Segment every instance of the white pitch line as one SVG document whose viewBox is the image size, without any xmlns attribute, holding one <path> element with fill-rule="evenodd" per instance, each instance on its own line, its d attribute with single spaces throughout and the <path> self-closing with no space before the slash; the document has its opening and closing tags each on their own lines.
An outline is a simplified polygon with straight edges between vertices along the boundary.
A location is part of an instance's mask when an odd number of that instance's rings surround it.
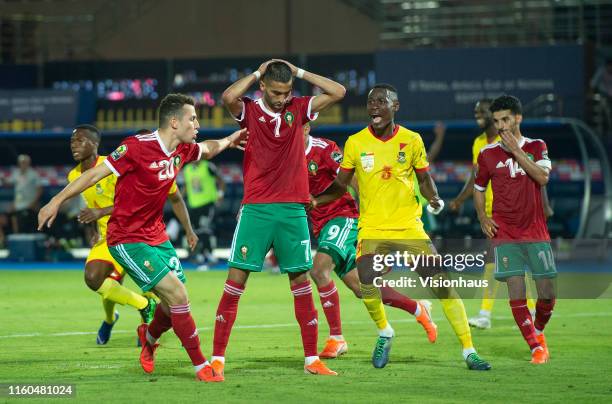
<svg viewBox="0 0 612 404">
<path fill-rule="evenodd" d="M 73 332 L 49 333 L 50 334 L 38 333 L 0 335 L 0 339 L 38 337 L 58 337 L 69 336 L 92 335 L 96 335 L 98 332 L 86 331 L 75 331 Z M 235 325 L 232 329 L 261 329 L 278 328 L 295 327 L 297 323 L 280 323 L 276 324 L 242 325 Z M 572 313 L 564 315 L 557 314 L 553 315 L 553 319 L 560 318 L 602 317 L 607 317 L 612 316 L 612 312 L 603 312 L 589 313 L 581 312 L 579 313 Z M 371 321 L 343 321 L 343 324 L 361 325 L 362 324 L 371 324 Z M 112 334 L 120 334 L 135 333 L 135 330 L 119 330 L 112 330 Z M 413 318 L 399 319 L 391 321 L 394 323 L 400 323 L 415 322 Z M 509 316 L 494 316 L 493 320 L 508 320 L 514 318 Z M 212 330 L 214 327 L 201 327 L 197 330 L 202 331 Z M 445 319 L 442 317 L 433 317 L 434 321 L 438 322 Z"/>
</svg>

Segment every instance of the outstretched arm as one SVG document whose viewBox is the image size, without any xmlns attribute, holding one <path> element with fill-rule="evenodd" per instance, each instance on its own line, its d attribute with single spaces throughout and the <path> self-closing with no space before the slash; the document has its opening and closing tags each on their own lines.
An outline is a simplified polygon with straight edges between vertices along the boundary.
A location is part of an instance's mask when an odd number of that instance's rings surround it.
<svg viewBox="0 0 612 404">
<path fill-rule="evenodd" d="M 105 164 L 100 164 L 95 167 L 86 171 L 74 181 L 70 183 L 59 193 L 51 199 L 49 203 L 44 206 L 39 212 L 38 217 L 38 230 L 40 231 L 46 224 L 49 228 L 53 223 L 57 215 L 59 208 L 63 202 L 79 194 L 99 181 L 112 173 L 109 167 Z"/>
<path fill-rule="evenodd" d="M 208 160 L 209 160 L 227 148 L 236 148 L 243 151 L 248 138 L 248 130 L 245 128 L 233 132 L 230 136 L 220 139 L 207 140 L 199 143 L 202 148 L 202 158 Z"/>
</svg>

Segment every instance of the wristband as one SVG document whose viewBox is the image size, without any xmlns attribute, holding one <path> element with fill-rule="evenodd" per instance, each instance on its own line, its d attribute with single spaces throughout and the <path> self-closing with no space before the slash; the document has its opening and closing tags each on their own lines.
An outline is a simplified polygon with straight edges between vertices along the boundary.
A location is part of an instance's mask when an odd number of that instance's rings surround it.
<svg viewBox="0 0 612 404">
<path fill-rule="evenodd" d="M 440 205 L 438 208 L 434 208 L 430 205 L 428 203 L 426 210 L 427 208 L 427 211 L 435 215 L 437 215 L 443 210 L 445 205 L 442 199 L 439 199 L 438 201 Z"/>
<path fill-rule="evenodd" d="M 296 75 L 296 77 L 302 79 L 304 75 L 305 71 L 304 69 L 300 68 L 298 68 Z"/>
<path fill-rule="evenodd" d="M 260 80 L 261 76 L 261 73 L 257 70 L 252 73 L 256 78 L 256 80 Z"/>
</svg>

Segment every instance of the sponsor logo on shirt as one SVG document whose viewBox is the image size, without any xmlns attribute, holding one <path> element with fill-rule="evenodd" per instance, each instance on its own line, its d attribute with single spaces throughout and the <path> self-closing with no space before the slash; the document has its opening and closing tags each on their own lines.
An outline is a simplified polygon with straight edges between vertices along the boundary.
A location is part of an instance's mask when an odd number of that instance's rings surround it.
<svg viewBox="0 0 612 404">
<path fill-rule="evenodd" d="M 119 160 L 121 157 L 125 155 L 128 149 L 127 145 L 120 145 L 116 150 L 111 153 L 111 158 L 115 161 Z"/>
</svg>

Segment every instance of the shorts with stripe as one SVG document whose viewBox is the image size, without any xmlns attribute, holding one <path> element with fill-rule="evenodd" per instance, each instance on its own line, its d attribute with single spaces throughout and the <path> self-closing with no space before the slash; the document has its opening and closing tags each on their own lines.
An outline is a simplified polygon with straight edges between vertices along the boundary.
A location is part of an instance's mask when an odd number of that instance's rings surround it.
<svg viewBox="0 0 612 404">
<path fill-rule="evenodd" d="M 296 203 L 261 203 L 259 204 L 245 204 L 241 209 L 233 238 L 228 265 L 242 270 L 258 272 L 262 270 L 264 261 L 268 252 L 272 247 L 278 261 L 281 273 L 297 273 L 306 271 L 312 268 L 312 259 L 310 238 L 306 213 L 304 205 Z"/>
<path fill-rule="evenodd" d="M 144 291 L 148 291 L 155 287 L 160 280 L 172 270 L 180 281 L 185 283 L 186 281 L 180 261 L 172 244 L 168 241 L 161 244 L 153 246 L 143 243 L 128 243 L 109 246 L 109 250 L 114 259 L 122 266 L 133 281 Z"/>
<path fill-rule="evenodd" d="M 356 218 L 340 217 L 335 217 L 327 222 L 322 229 L 318 238 L 318 253 L 324 253 L 330 256 L 333 260 L 335 265 L 334 270 L 341 279 L 356 266 L 356 250 L 358 231 L 358 221 Z"/>
</svg>

